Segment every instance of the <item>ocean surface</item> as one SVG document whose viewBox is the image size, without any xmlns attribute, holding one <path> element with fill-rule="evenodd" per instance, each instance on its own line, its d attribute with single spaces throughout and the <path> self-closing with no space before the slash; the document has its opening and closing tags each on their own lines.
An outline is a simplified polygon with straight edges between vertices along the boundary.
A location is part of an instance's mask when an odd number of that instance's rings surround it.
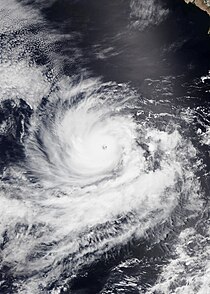
<svg viewBox="0 0 210 294">
<path fill-rule="evenodd" d="M 178 0 L 0 0 L 0 266 L 0 294 L 206 294 L 210 293 L 210 203 L 210 67 L 209 16 L 197 7 Z"/>
</svg>

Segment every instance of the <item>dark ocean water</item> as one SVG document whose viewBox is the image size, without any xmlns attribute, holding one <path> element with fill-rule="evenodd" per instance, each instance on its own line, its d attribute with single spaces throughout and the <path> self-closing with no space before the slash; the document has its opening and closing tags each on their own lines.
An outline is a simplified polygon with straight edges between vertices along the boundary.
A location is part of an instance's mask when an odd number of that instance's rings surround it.
<svg viewBox="0 0 210 294">
<path fill-rule="evenodd" d="M 0 174 L 1 179 L 0 196 L 0 294 L 35 294 L 44 293 L 101 294 L 136 293 L 159 294 L 205 294 L 210 293 L 210 261 L 209 199 L 210 183 L 210 117 L 209 113 L 210 77 L 210 67 L 209 16 L 194 6 L 185 4 L 182 0 L 144 0 L 50 0 L 1 0 L 0 7 Z"/>
</svg>

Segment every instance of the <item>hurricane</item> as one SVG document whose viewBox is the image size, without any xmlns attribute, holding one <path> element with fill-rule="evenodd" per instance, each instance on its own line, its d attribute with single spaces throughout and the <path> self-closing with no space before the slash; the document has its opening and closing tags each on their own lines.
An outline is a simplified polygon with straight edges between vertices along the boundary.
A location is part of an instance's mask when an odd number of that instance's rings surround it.
<svg viewBox="0 0 210 294">
<path fill-rule="evenodd" d="M 139 106 L 143 101 L 138 101 L 135 93 L 121 85 L 109 84 L 105 85 L 97 81 L 83 81 L 78 85 L 70 85 L 67 99 L 61 99 L 57 94 L 55 99 L 37 109 L 32 118 L 28 136 L 24 140 L 26 158 L 21 167 L 25 189 L 17 192 L 12 206 L 14 210 L 9 213 L 11 227 L 7 234 L 18 234 L 18 249 L 16 238 L 6 241 L 3 263 L 9 263 L 14 269 L 17 276 L 27 275 L 27 282 L 22 284 L 21 293 L 37 293 L 39 287 L 46 288 L 55 283 L 58 288 L 66 283 L 84 267 L 104 256 L 108 257 L 133 240 L 138 239 L 151 230 L 159 237 L 157 226 L 166 223 L 176 209 L 191 196 L 192 206 L 196 195 L 197 182 L 187 168 L 196 151 L 181 135 L 176 124 L 172 122 L 170 128 L 161 130 L 147 122 L 147 117 L 140 117 Z M 1 211 L 5 210 L 9 200 L 5 197 Z M 22 211 L 16 220 L 15 210 Z M 165 233 L 170 229 L 169 225 Z"/>
<path fill-rule="evenodd" d="M 166 75 L 172 52 L 181 49 L 190 37 L 185 35 L 176 44 L 164 41 L 161 52 L 153 50 L 147 54 L 150 42 L 144 34 L 154 37 L 156 29 L 161 31 L 170 14 L 180 10 L 161 2 L 157 7 L 154 0 L 147 5 L 134 0 L 127 4 L 122 1 L 116 6 L 112 3 L 99 5 L 91 0 L 91 7 L 84 1 L 48 1 L 10 1 L 8 5 L 0 3 L 1 13 L 5 17 L 1 27 L 0 84 L 0 180 L 0 293 L 25 294 L 68 294 L 161 293 L 207 293 L 209 288 L 208 276 L 209 272 L 208 254 L 209 250 L 208 210 L 209 172 L 209 126 L 208 103 L 201 103 L 201 96 L 207 102 L 209 73 L 189 79 L 172 69 Z M 112 24 L 119 23 L 112 31 L 102 15 L 108 10 Z M 89 9 L 101 14 L 101 19 L 89 13 Z M 115 72 L 118 67 L 123 69 L 125 73 Z M 102 41 L 98 36 L 99 32 L 105 37 Z M 140 65 L 140 69 L 133 61 L 133 57 Z M 159 73 L 155 73 L 155 67 L 161 68 Z M 124 21 L 119 21 L 119 10 Z M 141 82 L 136 84 L 138 73 Z M 140 48 L 137 56 L 134 48 Z M 191 71 L 194 65 L 187 65 Z M 131 75 L 127 81 L 127 71 Z"/>
</svg>

